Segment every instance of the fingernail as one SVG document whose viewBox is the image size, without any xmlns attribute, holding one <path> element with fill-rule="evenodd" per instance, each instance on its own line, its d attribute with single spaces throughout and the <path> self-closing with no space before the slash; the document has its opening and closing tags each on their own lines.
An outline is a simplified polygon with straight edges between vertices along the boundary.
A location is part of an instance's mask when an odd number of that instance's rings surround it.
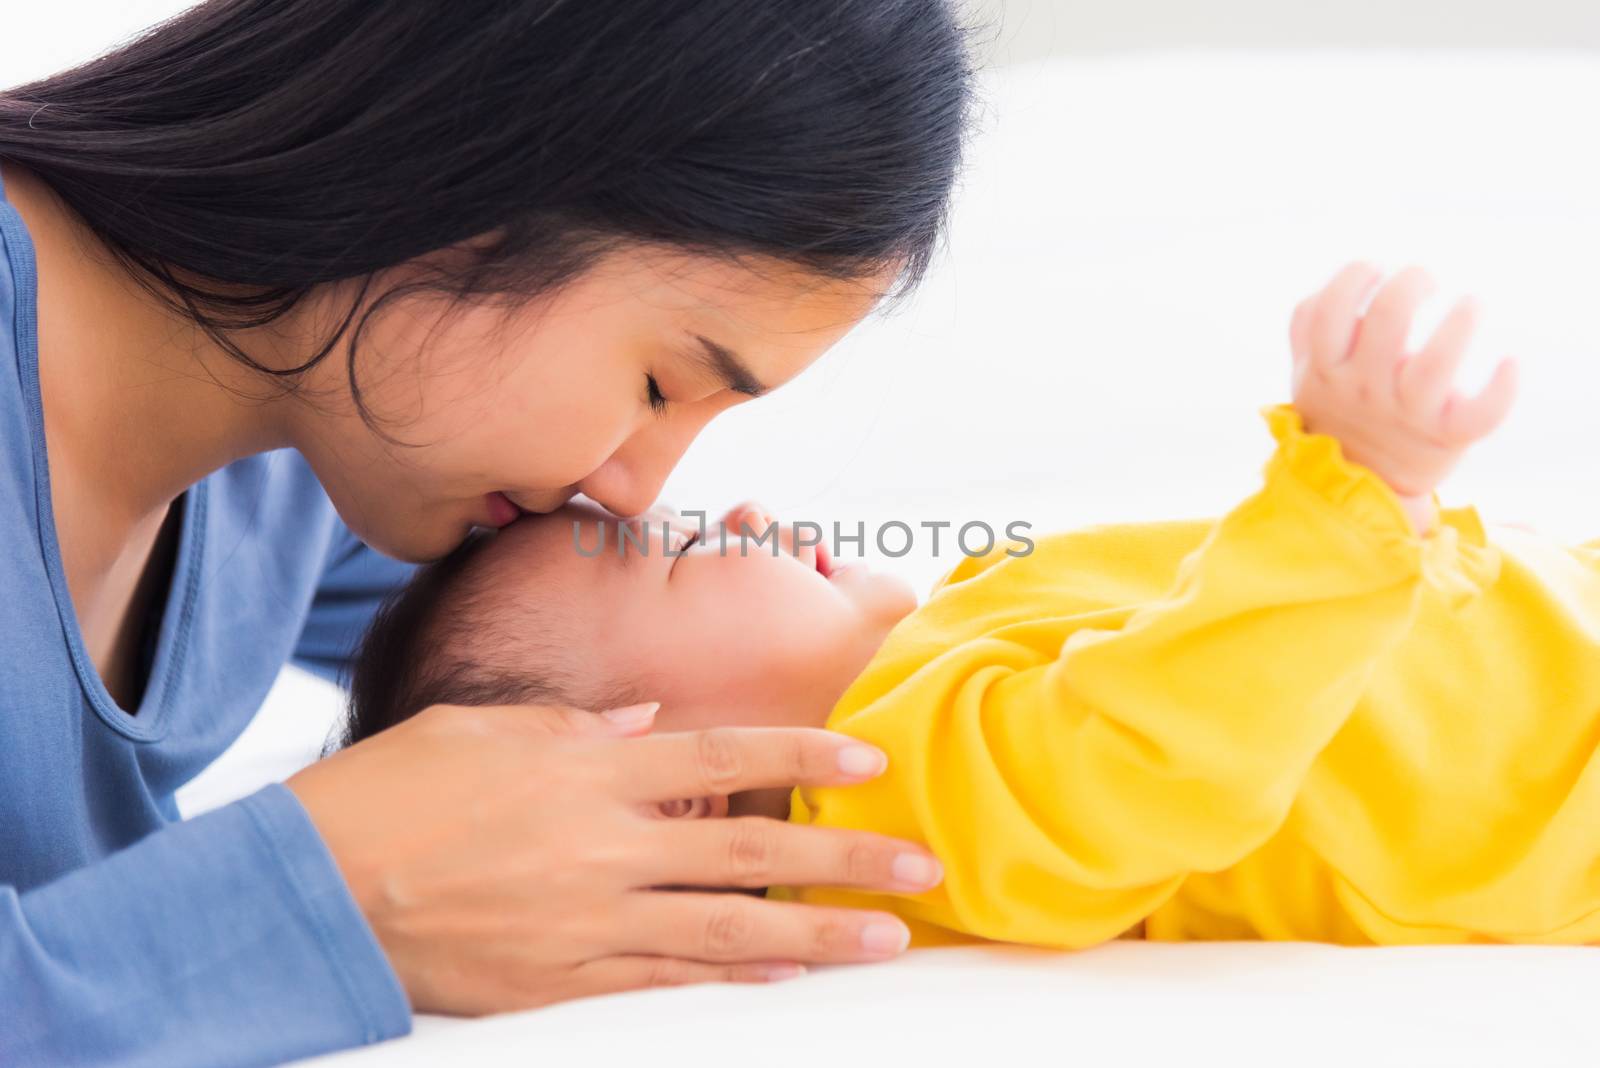
<svg viewBox="0 0 1600 1068">
<path fill-rule="evenodd" d="M 781 964 L 767 967 L 763 972 L 765 980 L 769 982 L 778 982 L 795 978 L 805 974 L 807 969 L 802 965 L 796 964 Z"/>
<path fill-rule="evenodd" d="M 892 864 L 891 872 L 894 880 L 900 885 L 915 888 L 924 888 L 936 885 L 942 878 L 942 865 L 934 859 L 917 854 L 905 853 L 896 857 Z"/>
<path fill-rule="evenodd" d="M 845 775 L 864 777 L 874 776 L 882 772 L 887 766 L 887 757 L 879 750 L 873 747 L 862 745 L 850 745 L 840 749 L 838 755 L 838 767 Z"/>
<path fill-rule="evenodd" d="M 909 930 L 901 924 L 885 921 L 876 921 L 864 926 L 860 936 L 861 947 L 869 954 L 887 956 L 901 953 L 909 944 Z"/>
<path fill-rule="evenodd" d="M 599 714 L 616 726 L 627 729 L 634 729 L 651 723 L 660 706 L 658 702 L 649 702 L 607 710 Z"/>
</svg>

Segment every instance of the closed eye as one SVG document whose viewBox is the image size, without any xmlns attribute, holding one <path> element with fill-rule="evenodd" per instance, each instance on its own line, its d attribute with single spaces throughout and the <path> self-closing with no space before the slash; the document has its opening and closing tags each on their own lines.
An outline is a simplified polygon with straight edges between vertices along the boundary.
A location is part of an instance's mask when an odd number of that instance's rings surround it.
<svg viewBox="0 0 1600 1068">
<path fill-rule="evenodd" d="M 652 412 L 658 415 L 664 414 L 669 404 L 668 400 L 660 390 L 659 383 L 655 375 L 646 373 L 647 389 L 647 402 Z"/>
<path fill-rule="evenodd" d="M 668 570 L 668 577 L 670 578 L 683 554 L 700 539 L 697 531 L 690 531 L 685 536 L 678 540 L 674 548 L 673 558 Z"/>
</svg>

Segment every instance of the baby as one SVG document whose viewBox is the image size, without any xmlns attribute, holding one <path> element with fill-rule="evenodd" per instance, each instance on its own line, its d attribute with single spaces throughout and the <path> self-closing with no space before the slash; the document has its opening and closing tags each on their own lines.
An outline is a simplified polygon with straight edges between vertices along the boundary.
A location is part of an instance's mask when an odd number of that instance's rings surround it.
<svg viewBox="0 0 1600 1068">
<path fill-rule="evenodd" d="M 771 524 L 759 508 L 737 507 L 704 539 L 655 515 L 626 524 L 576 505 L 477 539 L 425 572 L 376 620 L 355 673 L 350 738 L 355 741 L 436 703 L 556 702 L 594 709 L 656 699 L 658 728 L 823 724 L 883 748 L 890 768 L 868 784 L 686 801 L 663 814 L 766 815 L 923 841 L 945 864 L 943 883 L 919 895 L 774 887 L 774 897 L 891 908 L 909 921 L 916 944 L 983 939 L 1077 948 L 1134 932 L 1150 939 L 1306 939 L 1354 944 L 1500 941 L 1592 944 L 1600 930 L 1600 548 L 1568 548 L 1511 528 L 1490 539 L 1472 509 L 1440 510 L 1432 491 L 1465 450 L 1502 421 L 1515 391 L 1509 362 L 1472 398 L 1451 388 L 1473 326 L 1473 304 L 1460 303 L 1416 355 L 1405 353 L 1406 333 L 1430 283 L 1418 269 L 1391 278 L 1356 263 L 1299 306 L 1291 324 L 1295 402 L 1265 412 L 1277 444 L 1260 489 L 1220 520 L 1109 526 L 1037 538 L 1030 553 L 1004 546 L 956 565 L 919 609 L 907 587 L 861 566 L 841 567 L 779 527 L 780 554 L 736 535 Z"/>
</svg>

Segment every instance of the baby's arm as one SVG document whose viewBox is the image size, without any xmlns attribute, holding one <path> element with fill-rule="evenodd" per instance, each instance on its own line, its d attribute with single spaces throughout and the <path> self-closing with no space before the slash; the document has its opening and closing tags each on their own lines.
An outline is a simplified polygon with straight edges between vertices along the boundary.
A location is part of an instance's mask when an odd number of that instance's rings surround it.
<svg viewBox="0 0 1600 1068">
<path fill-rule="evenodd" d="M 1271 414 L 1279 445 L 1261 490 L 1220 521 L 1160 600 L 1076 621 L 1055 647 L 1042 640 L 1050 621 L 1020 623 L 961 644 L 879 689 L 869 672 L 843 700 L 829 726 L 877 744 L 889 754 L 889 771 L 877 781 L 843 789 L 802 789 L 796 817 L 829 826 L 866 828 L 925 841 L 945 863 L 945 881 L 934 891 L 892 904 L 907 918 L 986 938 L 1058 946 L 1083 946 L 1113 938 L 1156 910 L 1191 872 L 1224 869 L 1257 848 L 1282 826 L 1308 769 L 1357 704 L 1373 666 L 1408 630 L 1423 577 L 1423 544 L 1399 495 L 1370 469 L 1350 463 L 1330 437 L 1303 433 L 1296 412 L 1282 407 Z M 1410 312 L 1406 287 L 1389 288 L 1357 332 L 1359 296 L 1371 283 L 1349 270 L 1296 316 L 1297 399 L 1306 401 L 1324 429 L 1359 431 L 1357 449 L 1415 496 L 1430 490 L 1468 441 L 1491 427 L 1504 400 L 1447 401 L 1452 344 L 1447 337 L 1414 372 L 1442 375 L 1435 409 L 1423 404 L 1420 377 L 1405 404 L 1379 386 L 1394 381 Z M 961 583 L 943 595 L 973 602 L 935 604 L 903 623 L 900 641 L 937 640 L 937 612 L 983 611 L 989 587 Z M 884 899 L 806 889 L 801 899 L 882 906 Z"/>
</svg>

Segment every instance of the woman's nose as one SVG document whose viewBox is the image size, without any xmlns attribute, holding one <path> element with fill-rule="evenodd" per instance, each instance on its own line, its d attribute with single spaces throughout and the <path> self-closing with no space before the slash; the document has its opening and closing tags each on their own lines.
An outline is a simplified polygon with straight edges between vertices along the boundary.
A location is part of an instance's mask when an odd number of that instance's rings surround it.
<svg viewBox="0 0 1600 1068">
<path fill-rule="evenodd" d="M 659 426 L 633 436 L 597 469 L 579 483 L 578 489 L 612 513 L 621 516 L 635 516 L 643 513 L 654 503 L 668 477 L 698 433 L 717 411 L 708 407 L 707 411 L 685 415 L 670 426 Z"/>
<path fill-rule="evenodd" d="M 654 452 L 624 447 L 579 484 L 578 489 L 615 515 L 627 517 L 643 514 L 654 504 L 668 476 L 685 450 L 679 448 L 669 451 Z"/>
</svg>

